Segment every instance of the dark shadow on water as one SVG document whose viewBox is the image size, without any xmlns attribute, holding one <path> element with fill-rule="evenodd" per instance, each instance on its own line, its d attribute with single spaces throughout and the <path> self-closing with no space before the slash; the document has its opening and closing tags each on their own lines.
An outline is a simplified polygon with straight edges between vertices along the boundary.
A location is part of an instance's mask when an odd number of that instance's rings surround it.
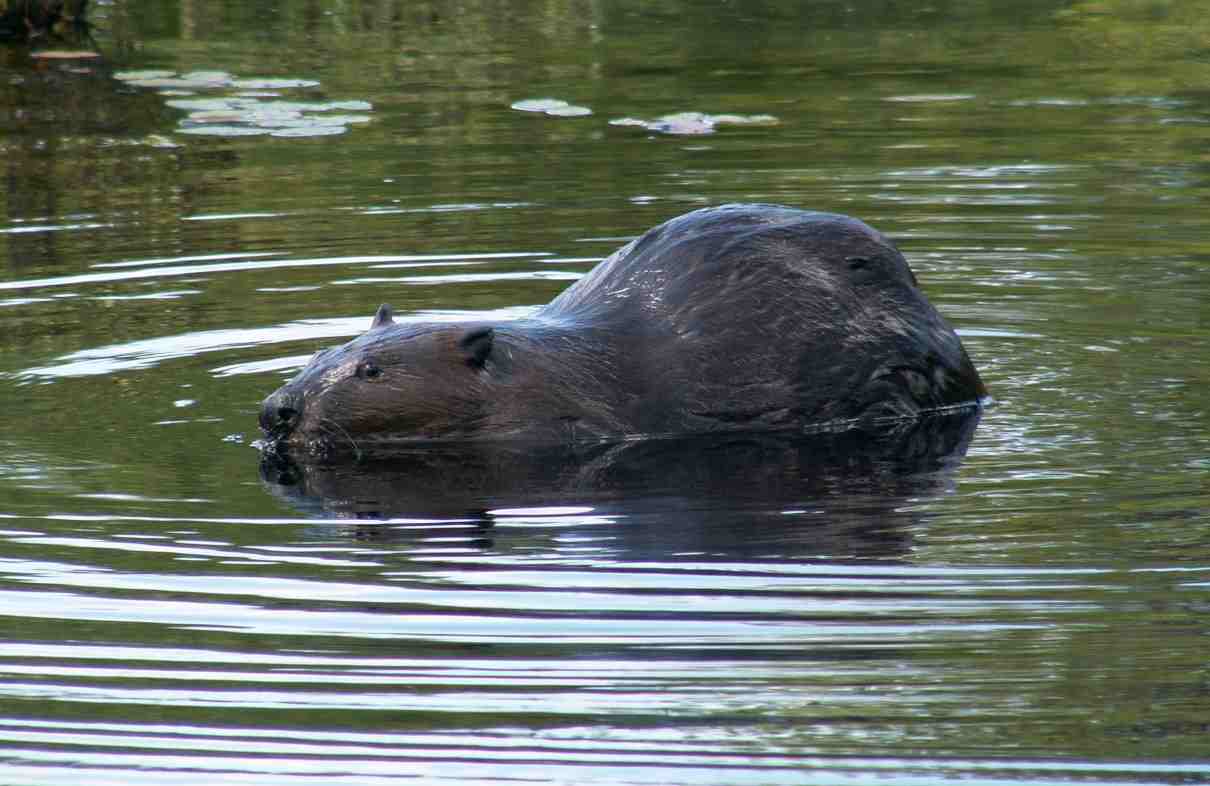
<svg viewBox="0 0 1210 786">
<path fill-rule="evenodd" d="M 307 515 L 360 522 L 349 531 L 355 537 L 373 540 L 419 539 L 428 534 L 424 527 L 392 527 L 385 520 L 426 518 L 470 520 L 476 530 L 467 539 L 482 548 L 493 548 L 502 536 L 500 522 L 509 521 L 509 536 L 522 536 L 527 508 L 567 508 L 596 517 L 610 517 L 610 545 L 631 559 L 710 558 L 895 559 L 910 549 L 910 527 L 920 522 L 916 501 L 942 495 L 952 488 L 954 471 L 965 454 L 980 414 L 975 411 L 899 424 L 876 431 L 861 430 L 805 436 L 733 435 L 551 448 L 497 445 L 426 447 L 374 462 L 339 464 L 306 463 L 269 453 L 262 455 L 261 474 L 266 490 Z"/>
</svg>

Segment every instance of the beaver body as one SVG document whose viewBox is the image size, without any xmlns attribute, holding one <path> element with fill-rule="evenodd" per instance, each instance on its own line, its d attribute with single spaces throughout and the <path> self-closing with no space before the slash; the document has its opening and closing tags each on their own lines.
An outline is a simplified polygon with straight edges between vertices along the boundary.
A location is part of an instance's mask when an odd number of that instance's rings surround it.
<svg viewBox="0 0 1210 786">
<path fill-rule="evenodd" d="M 431 440 L 521 440 L 559 442 L 737 431 L 763 431 L 851 425 L 976 405 L 987 393 L 956 334 L 925 298 L 903 256 L 888 239 L 863 223 L 847 216 L 767 205 L 732 205 L 695 211 L 662 224 L 623 247 L 529 318 L 495 323 L 397 324 L 383 305 L 366 334 L 320 354 L 263 403 L 260 422 L 271 443 L 323 455 L 339 449 Z"/>
</svg>

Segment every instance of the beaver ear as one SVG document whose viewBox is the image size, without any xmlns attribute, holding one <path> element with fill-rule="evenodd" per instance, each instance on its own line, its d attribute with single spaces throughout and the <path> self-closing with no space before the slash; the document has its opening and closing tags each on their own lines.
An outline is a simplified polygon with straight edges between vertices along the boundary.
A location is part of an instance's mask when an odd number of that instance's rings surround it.
<svg viewBox="0 0 1210 786">
<path fill-rule="evenodd" d="M 372 330 L 393 324 L 392 308 L 389 304 L 381 304 L 374 316 L 370 328 Z"/>
<path fill-rule="evenodd" d="M 494 330 L 490 327 L 471 329 L 459 339 L 458 345 L 465 354 L 466 363 L 470 366 L 477 368 L 483 368 L 491 352 L 494 338 Z"/>
</svg>

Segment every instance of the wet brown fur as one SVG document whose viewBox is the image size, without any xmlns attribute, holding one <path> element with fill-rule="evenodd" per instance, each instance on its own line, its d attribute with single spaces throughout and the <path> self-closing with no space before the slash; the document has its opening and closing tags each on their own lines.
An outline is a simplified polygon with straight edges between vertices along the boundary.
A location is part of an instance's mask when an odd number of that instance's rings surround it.
<svg viewBox="0 0 1210 786">
<path fill-rule="evenodd" d="M 853 218 L 765 205 L 737 205 L 696 211 L 662 224 L 621 249 L 528 319 L 495 323 L 396 324 L 382 311 L 367 334 L 322 354 L 265 401 L 261 422 L 270 439 L 319 452 L 391 441 L 511 439 L 549 442 L 739 430 L 778 430 L 896 418 L 975 403 L 987 393 L 957 336 L 927 301 L 902 255 L 885 237 Z M 372 378 L 360 373 L 368 362 L 382 372 Z"/>
</svg>

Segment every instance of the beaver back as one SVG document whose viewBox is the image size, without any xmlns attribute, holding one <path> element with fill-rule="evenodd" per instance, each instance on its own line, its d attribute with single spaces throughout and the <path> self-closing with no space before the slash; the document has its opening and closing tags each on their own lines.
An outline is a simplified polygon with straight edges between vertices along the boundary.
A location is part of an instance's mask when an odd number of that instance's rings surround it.
<svg viewBox="0 0 1210 786">
<path fill-rule="evenodd" d="M 670 396 L 679 402 L 679 417 L 650 425 L 661 430 L 708 430 L 720 426 L 776 426 L 881 416 L 904 416 L 978 399 L 986 393 L 956 334 L 923 295 L 905 258 L 883 234 L 848 216 L 765 205 L 732 205 L 695 211 L 660 225 L 619 250 L 537 313 L 539 317 L 584 325 L 610 325 L 626 335 L 625 350 L 643 368 L 638 377 L 654 381 L 644 400 L 653 405 Z M 668 415 L 674 409 L 652 405 L 651 410 Z"/>
</svg>

